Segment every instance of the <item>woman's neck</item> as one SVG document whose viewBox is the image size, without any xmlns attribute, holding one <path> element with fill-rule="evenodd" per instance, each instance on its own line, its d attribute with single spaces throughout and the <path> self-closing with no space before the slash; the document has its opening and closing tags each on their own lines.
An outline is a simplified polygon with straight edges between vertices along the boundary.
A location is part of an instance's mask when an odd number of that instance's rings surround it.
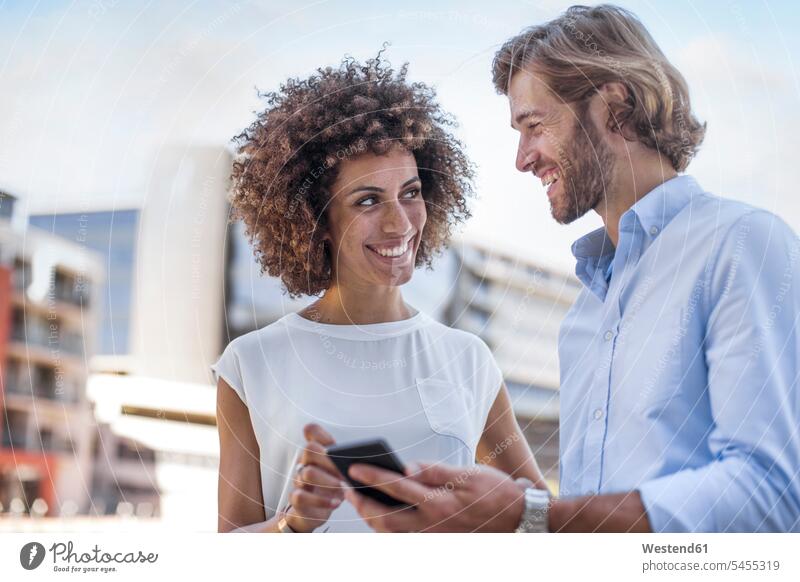
<svg viewBox="0 0 800 582">
<path fill-rule="evenodd" d="M 373 286 L 363 290 L 333 286 L 325 292 L 324 296 L 300 312 L 301 316 L 322 323 L 338 325 L 361 325 L 399 321 L 411 318 L 416 312 L 404 303 L 399 287 L 394 286 L 381 288 Z"/>
</svg>

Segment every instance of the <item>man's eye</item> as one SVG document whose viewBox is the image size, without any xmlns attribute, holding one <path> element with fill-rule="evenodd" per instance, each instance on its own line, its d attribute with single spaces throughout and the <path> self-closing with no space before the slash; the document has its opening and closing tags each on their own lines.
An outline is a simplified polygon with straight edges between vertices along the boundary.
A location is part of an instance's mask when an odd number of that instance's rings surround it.
<svg viewBox="0 0 800 582">
<path fill-rule="evenodd" d="M 537 122 L 536 123 L 532 123 L 528 126 L 530 130 L 537 131 L 541 125 L 541 123 Z"/>
</svg>

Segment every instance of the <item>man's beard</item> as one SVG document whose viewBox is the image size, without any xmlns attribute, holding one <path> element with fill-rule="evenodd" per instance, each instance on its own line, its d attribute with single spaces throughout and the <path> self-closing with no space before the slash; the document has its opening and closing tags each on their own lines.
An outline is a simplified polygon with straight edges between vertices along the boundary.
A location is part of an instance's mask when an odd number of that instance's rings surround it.
<svg viewBox="0 0 800 582">
<path fill-rule="evenodd" d="M 560 164 L 562 175 L 560 180 L 563 192 L 551 200 L 551 212 L 554 219 L 561 224 L 569 224 L 596 207 L 605 199 L 608 184 L 613 176 L 614 162 L 613 154 L 588 115 L 588 102 L 579 105 L 578 117 L 573 128 L 573 134 L 567 148 L 559 148 L 559 152 L 564 154 Z"/>
</svg>

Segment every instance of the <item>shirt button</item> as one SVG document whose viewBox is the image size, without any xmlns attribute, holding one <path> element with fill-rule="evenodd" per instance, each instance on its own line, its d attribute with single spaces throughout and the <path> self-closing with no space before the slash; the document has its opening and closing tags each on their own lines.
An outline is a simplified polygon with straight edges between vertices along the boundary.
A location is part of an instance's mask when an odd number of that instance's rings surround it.
<svg viewBox="0 0 800 582">
<path fill-rule="evenodd" d="M 613 333 L 611 330 L 607 330 L 604 335 L 604 339 L 607 341 L 610 341 L 613 337 Z"/>
<path fill-rule="evenodd" d="M 602 409 L 599 408 L 594 410 L 593 416 L 595 420 L 599 420 L 603 417 L 603 413 Z"/>
<path fill-rule="evenodd" d="M 660 229 L 656 226 L 652 226 L 649 230 L 650 235 L 654 236 L 658 234 L 659 230 Z"/>
</svg>

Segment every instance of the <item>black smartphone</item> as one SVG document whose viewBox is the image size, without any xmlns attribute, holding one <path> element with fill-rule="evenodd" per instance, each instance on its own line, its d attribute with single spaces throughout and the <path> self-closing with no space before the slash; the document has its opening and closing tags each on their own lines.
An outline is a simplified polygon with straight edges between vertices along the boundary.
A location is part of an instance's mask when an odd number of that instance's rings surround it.
<svg viewBox="0 0 800 582">
<path fill-rule="evenodd" d="M 390 507 L 400 507 L 408 505 L 380 491 L 351 478 L 348 473 L 349 467 L 354 464 L 361 463 L 372 465 L 404 475 L 404 466 L 383 439 L 372 439 L 368 440 L 327 447 L 327 454 L 348 482 L 360 493 Z"/>
</svg>

